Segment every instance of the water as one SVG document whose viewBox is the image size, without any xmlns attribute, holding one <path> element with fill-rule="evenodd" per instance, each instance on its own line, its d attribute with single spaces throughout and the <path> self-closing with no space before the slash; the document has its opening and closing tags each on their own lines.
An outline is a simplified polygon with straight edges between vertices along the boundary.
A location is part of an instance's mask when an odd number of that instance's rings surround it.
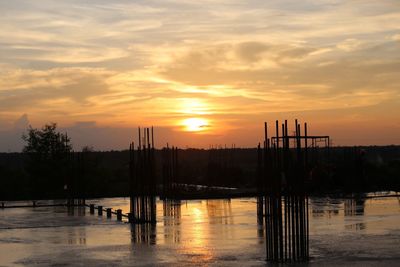
<svg viewBox="0 0 400 267">
<path fill-rule="evenodd" d="M 64 207 L 22 208 L 0 210 L 0 266 L 184 266 L 188 265 L 203 266 L 266 266 L 263 226 L 257 223 L 255 199 L 249 199 L 183 201 L 179 204 L 173 203 L 163 207 L 163 201 L 157 201 L 157 224 L 153 226 L 144 225 L 134 226 L 126 223 L 89 214 L 89 209 L 77 208 L 70 210 Z M 395 197 L 365 199 L 361 201 L 350 199 L 310 198 L 310 262 L 302 265 L 354 265 L 365 266 L 400 265 L 400 199 Z M 127 213 L 130 200 L 121 198 L 107 198 L 87 201 L 95 204 L 100 203 L 105 207 L 121 208 Z"/>
</svg>

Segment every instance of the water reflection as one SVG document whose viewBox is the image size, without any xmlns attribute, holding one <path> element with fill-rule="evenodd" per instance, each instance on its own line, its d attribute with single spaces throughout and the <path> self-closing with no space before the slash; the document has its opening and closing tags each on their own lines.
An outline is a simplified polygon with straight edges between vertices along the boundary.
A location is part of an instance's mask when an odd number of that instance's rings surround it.
<svg viewBox="0 0 400 267">
<path fill-rule="evenodd" d="M 181 228 L 180 230 L 181 220 L 181 201 L 179 200 L 164 200 L 163 203 L 164 226 L 165 230 L 164 231 L 164 237 L 166 241 L 166 242 L 173 243 L 180 243 L 180 234 Z"/>
<path fill-rule="evenodd" d="M 213 251 L 211 245 L 210 239 L 214 237 L 209 223 L 210 217 L 213 213 L 208 211 L 209 210 L 209 206 L 206 201 L 197 201 L 193 202 L 186 202 L 182 223 L 182 237 L 183 239 L 178 253 L 185 256 L 191 264 L 199 265 L 199 264 L 203 265 L 211 261 L 214 257 Z M 204 203 L 206 204 L 204 208 Z"/>
<path fill-rule="evenodd" d="M 344 199 L 344 217 L 349 217 L 356 216 L 360 218 L 351 218 L 345 219 L 345 223 L 348 222 L 348 224 L 345 224 L 345 229 L 348 230 L 353 230 L 358 231 L 367 229 L 366 228 L 366 223 L 362 220 L 364 220 L 365 198 L 365 194 L 360 194 L 362 195 L 355 195 L 348 199 Z"/>
<path fill-rule="evenodd" d="M 73 245 L 86 245 L 86 228 L 84 227 L 71 227 L 67 229 L 68 244 Z"/>
<path fill-rule="evenodd" d="M 67 208 L 67 212 L 68 216 L 85 216 L 86 212 L 86 207 L 84 206 L 68 206 Z"/>
<path fill-rule="evenodd" d="M 263 219 L 259 217 L 261 217 L 262 216 L 257 216 L 257 235 L 259 242 L 258 242 L 259 244 L 264 243 L 265 233 L 265 224 Z"/>
<path fill-rule="evenodd" d="M 265 233 L 264 226 L 265 228 L 264 218 L 265 220 L 264 209 L 264 197 L 257 197 L 257 220 L 257 236 L 259 240 L 258 244 L 264 243 Z"/>
<path fill-rule="evenodd" d="M 355 231 L 361 230 L 365 230 L 366 228 L 366 224 L 364 223 L 357 223 L 353 224 L 345 225 L 345 229 L 348 230 L 357 230 Z"/>
<path fill-rule="evenodd" d="M 323 198 L 311 198 L 310 201 L 312 217 L 326 217 L 330 218 L 334 216 L 338 216 L 339 214 L 339 210 L 341 209 L 341 205 L 343 201 L 339 199 Z"/>
<path fill-rule="evenodd" d="M 206 204 L 208 216 L 211 224 L 233 224 L 234 220 L 232 215 L 231 200 L 229 199 L 226 199 L 222 200 L 206 200 Z"/>
<path fill-rule="evenodd" d="M 363 198 L 355 197 L 357 198 L 346 199 L 344 202 L 344 214 L 345 216 L 349 216 L 364 215 L 365 199 Z"/>
<path fill-rule="evenodd" d="M 131 229 L 131 243 L 136 244 L 156 245 L 156 225 L 154 224 L 148 223 L 145 223 L 141 224 L 132 224 L 130 225 Z"/>
<path fill-rule="evenodd" d="M 195 200 L 168 203 L 158 202 L 158 226 L 149 224 L 133 225 L 122 223 L 95 215 L 79 216 L 84 214 L 84 209 L 59 207 L 8 209 L 0 210 L 0 265 L 12 266 L 18 263 L 60 266 L 65 265 L 104 266 L 141 264 L 148 266 L 163 266 L 167 265 L 186 266 L 190 265 L 239 266 L 256 266 L 265 264 L 265 238 L 262 224 L 257 224 L 256 199 L 215 200 Z M 317 261 L 315 265 L 325 262 L 329 265 L 334 265 L 341 256 L 364 260 L 366 257 L 379 260 L 385 257 L 397 260 L 399 256 L 398 244 L 399 236 L 400 204 L 397 197 L 368 198 L 361 202 L 357 199 L 335 199 L 310 197 L 310 240 L 312 261 Z M 107 207 L 129 209 L 129 199 L 116 198 L 95 200 Z M 130 257 L 124 258 L 128 253 Z"/>
<path fill-rule="evenodd" d="M 164 220 L 166 227 L 174 227 L 176 230 L 171 230 L 165 229 L 166 236 L 170 238 L 165 241 L 179 242 L 179 254 L 185 257 L 190 265 L 207 265 L 215 260 L 215 255 L 214 250 L 217 248 L 227 247 L 227 243 L 231 245 L 229 240 L 233 238 L 235 234 L 232 224 L 234 224 L 234 216 L 230 199 L 219 199 L 217 200 L 186 201 L 184 205 L 179 206 L 180 213 L 176 211 L 176 206 L 166 203 L 166 217 Z M 167 220 L 173 218 L 177 223 L 172 223 Z M 175 236 L 178 236 L 178 239 L 170 239 Z M 173 212 L 173 214 L 168 214 L 168 212 Z M 175 220 L 172 215 L 176 215 Z"/>
</svg>

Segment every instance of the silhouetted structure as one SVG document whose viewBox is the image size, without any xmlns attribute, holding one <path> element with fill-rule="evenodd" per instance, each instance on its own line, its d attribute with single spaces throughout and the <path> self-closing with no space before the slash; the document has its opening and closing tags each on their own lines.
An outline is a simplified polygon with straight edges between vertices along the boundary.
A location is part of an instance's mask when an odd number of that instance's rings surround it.
<svg viewBox="0 0 400 267">
<path fill-rule="evenodd" d="M 309 254 L 308 198 L 306 192 L 306 180 L 309 168 L 309 148 L 314 149 L 318 141 L 323 140 L 326 146 L 329 147 L 329 136 L 307 136 L 307 123 L 304 124 L 304 135 L 301 134 L 301 128 L 296 119 L 295 130 L 293 135 L 288 135 L 288 125 L 286 120 L 281 126 L 276 120 L 274 137 L 268 138 L 268 130 L 267 123 L 265 123 L 265 138 L 263 148 L 258 145 L 258 200 L 257 211 L 259 216 L 265 215 L 266 241 L 266 246 L 267 260 L 283 262 L 290 261 L 301 261 L 308 260 Z"/>
<path fill-rule="evenodd" d="M 242 178 L 242 170 L 238 167 L 238 163 L 235 159 L 235 155 L 238 150 L 237 150 L 233 144 L 230 148 L 226 146 L 219 146 L 211 147 L 208 151 L 208 163 L 206 177 L 206 184 L 210 186 L 226 186 L 232 184 L 237 184 Z"/>
<path fill-rule="evenodd" d="M 142 141 L 141 130 L 139 127 L 138 131 L 139 143 L 136 151 L 134 143 L 131 143 L 130 148 L 130 159 L 129 163 L 130 175 L 130 206 L 129 221 L 132 223 L 145 223 L 149 222 L 154 223 L 156 222 L 156 179 L 155 174 L 154 137 L 153 128 L 143 128 L 143 139 Z"/>
<path fill-rule="evenodd" d="M 66 192 L 67 196 L 67 206 L 85 205 L 85 192 L 84 169 L 84 152 L 67 152 L 67 162 L 68 166 L 65 187 Z"/>
<path fill-rule="evenodd" d="M 177 184 L 179 171 L 178 158 L 178 148 L 176 147 L 169 148 L 167 143 L 167 147 L 162 150 L 163 165 L 162 171 L 163 185 L 163 189 L 161 199 L 173 199 L 176 197 L 177 189 L 178 185 Z"/>
</svg>

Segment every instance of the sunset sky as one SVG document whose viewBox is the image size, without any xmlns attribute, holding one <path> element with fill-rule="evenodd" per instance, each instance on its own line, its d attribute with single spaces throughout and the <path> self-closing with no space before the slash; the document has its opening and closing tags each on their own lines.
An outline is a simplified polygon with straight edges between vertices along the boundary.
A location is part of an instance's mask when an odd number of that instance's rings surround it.
<svg viewBox="0 0 400 267">
<path fill-rule="evenodd" d="M 136 139 L 136 126 L 155 126 L 157 148 L 169 143 L 183 147 L 207 147 L 219 144 L 253 147 L 260 141 L 263 133 L 263 122 L 298 118 L 301 122 L 308 121 L 312 134 L 331 135 L 334 145 L 369 145 L 400 144 L 400 4 L 399 0 L 389 1 L 190 1 L 166 0 L 154 1 L 56 0 L 0 1 L 0 151 L 20 151 L 22 147 L 21 134 L 28 125 L 39 127 L 48 122 L 57 122 L 61 130 L 69 132 L 76 150 L 87 144 L 101 150 L 126 148 L 131 139 Z"/>
</svg>

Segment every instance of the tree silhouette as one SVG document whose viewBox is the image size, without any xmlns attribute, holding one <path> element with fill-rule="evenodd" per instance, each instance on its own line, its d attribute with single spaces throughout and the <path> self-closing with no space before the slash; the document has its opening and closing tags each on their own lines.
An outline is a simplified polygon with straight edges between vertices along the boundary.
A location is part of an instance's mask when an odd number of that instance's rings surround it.
<svg viewBox="0 0 400 267">
<path fill-rule="evenodd" d="M 22 151 L 27 155 L 27 161 L 26 169 L 31 177 L 31 184 L 32 196 L 34 199 L 43 198 L 57 198 L 63 196 L 67 177 L 68 177 L 68 156 L 72 149 L 70 142 L 70 138 L 65 134 L 57 132 L 57 124 L 55 123 L 45 124 L 41 129 L 36 129 L 29 126 L 27 134 L 22 135 L 22 139 L 26 142 L 26 144 Z"/>
<path fill-rule="evenodd" d="M 29 153 L 38 153 L 41 155 L 53 158 L 63 153 L 72 151 L 72 147 L 70 143 L 70 138 L 65 134 L 60 133 L 56 131 L 57 126 L 56 123 L 50 123 L 43 126 L 41 130 L 35 129 L 30 126 L 28 130 L 28 134 L 23 134 L 22 139 L 27 143 L 24 148 L 22 152 Z"/>
</svg>

